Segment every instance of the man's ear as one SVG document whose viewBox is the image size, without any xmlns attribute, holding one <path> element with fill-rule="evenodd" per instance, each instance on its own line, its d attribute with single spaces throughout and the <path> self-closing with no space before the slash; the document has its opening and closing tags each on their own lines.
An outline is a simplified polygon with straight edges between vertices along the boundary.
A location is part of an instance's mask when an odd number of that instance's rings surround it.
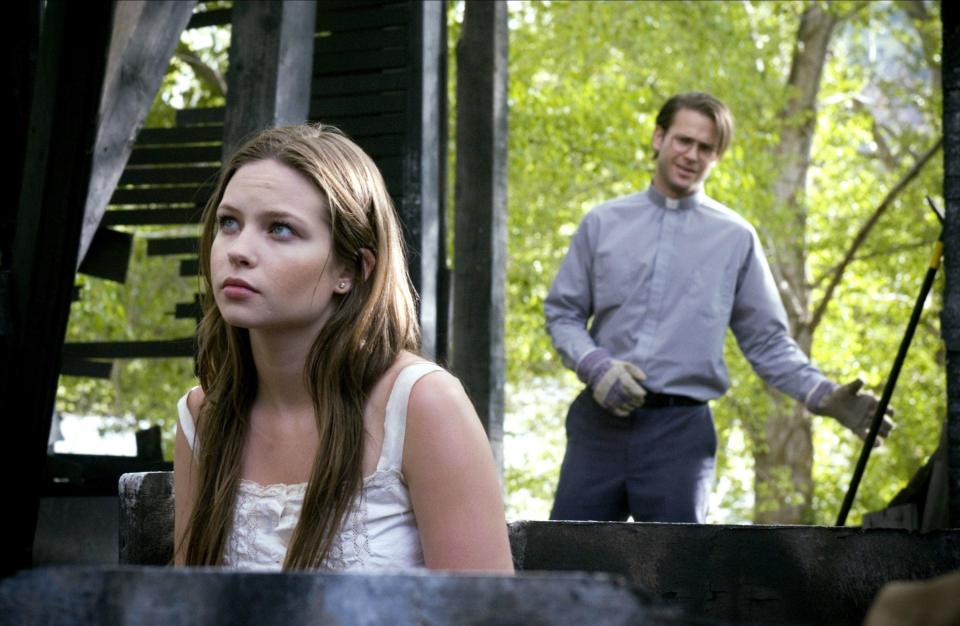
<svg viewBox="0 0 960 626">
<path fill-rule="evenodd" d="M 665 133 L 664 129 L 658 125 L 655 129 L 653 135 L 652 142 L 652 146 L 655 152 L 659 152 L 662 148 L 662 144 Z"/>
<path fill-rule="evenodd" d="M 376 259 L 372 251 L 366 248 L 362 248 L 359 253 L 362 266 L 363 277 L 365 281 L 368 280 L 376 264 Z"/>
</svg>

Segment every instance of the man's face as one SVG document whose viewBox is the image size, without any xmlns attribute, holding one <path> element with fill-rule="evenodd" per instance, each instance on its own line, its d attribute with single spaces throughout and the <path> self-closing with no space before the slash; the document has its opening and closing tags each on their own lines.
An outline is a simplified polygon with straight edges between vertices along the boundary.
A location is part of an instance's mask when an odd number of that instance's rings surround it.
<svg viewBox="0 0 960 626">
<path fill-rule="evenodd" d="M 654 182 L 655 187 L 667 197 L 678 198 L 687 196 L 699 190 L 718 158 L 717 151 L 717 133 L 715 124 L 710 118 L 692 109 L 681 109 L 675 114 L 669 129 L 656 128 L 653 137 L 652 145 L 658 152 Z"/>
</svg>

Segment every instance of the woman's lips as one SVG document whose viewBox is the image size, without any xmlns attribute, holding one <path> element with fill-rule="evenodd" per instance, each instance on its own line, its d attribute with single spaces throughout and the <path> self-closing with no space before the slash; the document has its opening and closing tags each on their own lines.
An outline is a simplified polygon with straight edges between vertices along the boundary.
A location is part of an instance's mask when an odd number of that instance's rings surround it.
<svg viewBox="0 0 960 626">
<path fill-rule="evenodd" d="M 240 279 L 228 278 L 222 284 L 221 290 L 226 297 L 233 299 L 245 299 L 259 292 L 255 288 L 245 281 Z"/>
</svg>

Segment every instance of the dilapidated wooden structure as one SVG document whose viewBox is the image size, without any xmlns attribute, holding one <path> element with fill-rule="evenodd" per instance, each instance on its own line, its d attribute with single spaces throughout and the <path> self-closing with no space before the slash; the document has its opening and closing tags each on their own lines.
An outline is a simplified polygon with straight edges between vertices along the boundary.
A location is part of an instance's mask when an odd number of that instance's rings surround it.
<svg viewBox="0 0 960 626">
<path fill-rule="evenodd" d="M 3 393 L 12 414 L 34 416 L 18 421 L 10 439 L 21 442 L 8 466 L 37 478 L 16 495 L 24 512 L 9 563 L 13 569 L 27 565 L 46 456 L 45 445 L 58 374 L 107 378 L 115 359 L 191 357 L 194 343 L 190 335 L 119 342 L 63 343 L 70 301 L 80 295 L 73 287 L 75 271 L 123 283 L 130 260 L 133 227 L 195 225 L 222 160 L 249 134 L 271 125 L 315 121 L 336 125 L 362 145 L 380 167 L 403 223 L 411 276 L 417 292 L 424 353 L 442 362 L 448 361 L 451 291 L 446 252 L 447 87 L 446 4 L 411 0 L 340 0 L 331 2 L 276 2 L 200 5 L 190 2 L 104 2 L 92 13 L 66 2 L 30 2 L 20 7 L 15 84 L 16 137 L 14 148 L 22 174 L 0 222 L 0 333 L 3 343 Z M 503 400 L 485 404 L 484 397 L 502 398 L 502 325 L 503 237 L 505 138 L 505 9 L 500 3 L 470 7 L 468 58 L 490 47 L 493 20 L 500 20 L 495 62 L 501 69 L 484 87 L 498 94 L 496 113 L 472 106 L 477 115 L 462 130 L 480 156 L 500 163 L 499 170 L 475 173 L 471 182 L 479 189 L 501 186 L 497 195 L 470 194 L 470 207 L 488 221 L 499 211 L 501 228 L 494 233 L 463 224 L 474 240 L 471 271 L 458 279 L 461 292 L 487 291 L 482 306 L 463 307 L 483 321 L 463 330 L 464 346 L 476 328 L 479 344 L 460 351 L 471 356 L 459 365 L 467 387 L 473 391 L 495 446 L 499 450 Z M 229 24 L 232 38 L 226 107 L 180 111 L 172 128 L 140 128 L 183 30 Z M 147 255 L 168 258 L 185 278 L 197 276 L 197 234 L 148 240 Z M 197 319 L 198 296 L 188 301 L 168 303 L 176 318 Z M 74 459 L 77 472 L 117 473 L 96 459 Z M 126 469 L 163 469 L 143 458 Z M 495 245 L 482 237 L 500 237 L 496 255 L 483 253 Z M 504 84 L 494 91 L 493 79 Z"/>
</svg>

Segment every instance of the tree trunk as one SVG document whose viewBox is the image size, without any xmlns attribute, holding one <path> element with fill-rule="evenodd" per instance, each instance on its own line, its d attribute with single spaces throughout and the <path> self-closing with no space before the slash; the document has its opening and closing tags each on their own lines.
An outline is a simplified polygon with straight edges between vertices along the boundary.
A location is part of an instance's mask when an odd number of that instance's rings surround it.
<svg viewBox="0 0 960 626">
<path fill-rule="evenodd" d="M 787 309 L 793 336 L 805 353 L 809 354 L 813 338 L 810 324 L 805 235 L 807 212 L 804 192 L 809 165 L 812 139 L 816 124 L 816 101 L 823 69 L 837 17 L 821 10 L 818 4 L 809 4 L 801 18 L 787 87 L 794 94 L 780 116 L 785 122 L 776 151 L 780 174 L 775 183 L 775 208 L 789 216 L 774 248 L 779 254 L 771 261 L 776 267 L 782 299 L 791 304 Z M 813 454 L 811 422 L 803 406 L 768 387 L 774 399 L 774 413 L 768 417 L 764 441 L 755 446 L 755 521 L 759 523 L 809 523 L 813 522 L 812 499 L 813 493 L 812 462 Z"/>
</svg>

